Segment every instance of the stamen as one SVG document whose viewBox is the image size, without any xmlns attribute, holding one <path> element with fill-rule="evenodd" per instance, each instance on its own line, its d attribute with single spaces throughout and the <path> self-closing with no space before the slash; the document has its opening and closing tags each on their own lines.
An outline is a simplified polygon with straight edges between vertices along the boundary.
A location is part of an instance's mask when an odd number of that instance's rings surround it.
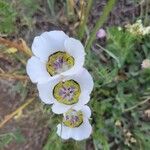
<svg viewBox="0 0 150 150">
<path fill-rule="evenodd" d="M 79 84 L 76 81 L 72 80 L 66 80 L 68 81 L 60 82 L 56 85 L 55 86 L 53 92 L 53 94 L 56 100 L 61 103 L 68 105 L 70 105 L 74 104 L 78 102 L 81 91 Z"/>
<path fill-rule="evenodd" d="M 47 70 L 50 75 L 53 76 L 62 72 L 66 71 L 71 68 L 74 64 L 74 58 L 67 53 L 65 52 L 64 52 L 59 51 L 49 56 L 49 59 L 46 65 Z"/>
<path fill-rule="evenodd" d="M 67 127 L 73 128 L 77 127 L 81 125 L 83 121 L 83 115 L 81 111 L 77 111 L 73 109 L 71 109 L 67 111 L 64 115 L 63 121 L 64 125 L 69 126 Z"/>
</svg>

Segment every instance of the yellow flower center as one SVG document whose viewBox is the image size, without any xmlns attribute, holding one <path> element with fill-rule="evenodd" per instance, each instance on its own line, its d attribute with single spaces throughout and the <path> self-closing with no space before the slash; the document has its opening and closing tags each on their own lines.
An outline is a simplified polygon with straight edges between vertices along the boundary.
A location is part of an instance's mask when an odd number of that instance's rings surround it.
<svg viewBox="0 0 150 150">
<path fill-rule="evenodd" d="M 55 85 L 53 92 L 53 94 L 56 100 L 61 103 L 68 105 L 71 105 L 78 102 L 81 91 L 79 84 L 76 81 L 72 80 L 69 80 L 65 81 L 64 82 L 62 81 Z"/>
<path fill-rule="evenodd" d="M 74 64 L 74 58 L 67 53 L 65 52 L 64 52 L 59 51 L 49 56 L 49 59 L 46 65 L 47 70 L 50 75 L 53 76 L 62 72 L 66 71 L 71 68 Z"/>
<path fill-rule="evenodd" d="M 71 128 L 79 127 L 82 123 L 83 121 L 83 115 L 81 111 L 77 111 L 73 109 L 71 109 L 67 111 L 64 115 L 63 121 L 64 125 L 65 125 Z"/>
</svg>

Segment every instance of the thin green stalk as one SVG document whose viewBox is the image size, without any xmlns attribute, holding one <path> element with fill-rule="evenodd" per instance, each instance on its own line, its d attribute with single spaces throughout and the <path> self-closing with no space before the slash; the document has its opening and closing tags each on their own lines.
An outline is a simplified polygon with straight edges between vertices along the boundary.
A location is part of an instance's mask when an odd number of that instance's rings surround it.
<svg viewBox="0 0 150 150">
<path fill-rule="evenodd" d="M 144 24 L 145 26 L 148 25 L 149 21 L 149 16 L 148 12 L 149 14 L 149 9 L 150 1 L 148 0 L 146 0 L 145 4 L 146 3 L 145 17 L 144 20 Z"/>
<path fill-rule="evenodd" d="M 80 26 L 79 24 L 78 38 L 81 40 L 83 38 L 86 27 L 86 24 L 88 19 L 89 13 L 92 7 L 93 1 L 94 0 L 88 0 L 87 4 L 88 3 L 86 10 L 84 7 L 83 10 L 81 17 Z"/>
<path fill-rule="evenodd" d="M 149 96 L 146 100 L 142 101 L 131 107 L 124 110 L 124 112 L 128 112 L 138 107 L 139 106 L 144 104 L 148 102 L 149 100 L 150 102 L 150 98 Z"/>
<path fill-rule="evenodd" d="M 143 7 L 145 1 L 143 0 L 140 2 L 140 18 L 142 19 L 144 15 L 144 8 L 143 10 L 144 5 Z"/>
<path fill-rule="evenodd" d="M 75 16 L 74 11 L 74 1 L 72 0 L 68 0 L 66 1 L 67 3 L 67 16 L 69 20 L 73 20 Z"/>
<path fill-rule="evenodd" d="M 55 1 L 53 0 L 47 0 L 47 2 L 50 12 L 53 17 L 55 16 L 54 5 Z"/>
<path fill-rule="evenodd" d="M 87 52 L 90 48 L 92 44 L 96 37 L 96 32 L 97 32 L 99 28 L 101 28 L 105 21 L 106 21 L 109 14 L 113 8 L 116 2 L 116 0 L 109 0 L 107 4 L 104 9 L 102 16 L 100 16 L 94 28 L 91 33 L 90 37 L 87 42 L 86 46 L 86 50 Z"/>
<path fill-rule="evenodd" d="M 117 56 L 116 56 L 110 51 L 102 47 L 101 45 L 97 44 L 95 44 L 105 52 L 111 56 L 111 57 L 115 59 L 117 63 L 119 68 L 121 67 L 121 64 Z"/>
</svg>

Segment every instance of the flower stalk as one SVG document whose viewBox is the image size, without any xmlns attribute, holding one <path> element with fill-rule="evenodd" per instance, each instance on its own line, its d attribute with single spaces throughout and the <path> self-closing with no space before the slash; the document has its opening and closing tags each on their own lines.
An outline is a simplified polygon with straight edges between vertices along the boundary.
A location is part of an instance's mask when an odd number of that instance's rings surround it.
<svg viewBox="0 0 150 150">
<path fill-rule="evenodd" d="M 128 112 L 138 107 L 139 106 L 140 106 L 148 102 L 149 100 L 150 102 L 150 97 L 148 97 L 148 98 L 143 101 L 142 101 L 131 107 L 124 110 L 124 112 Z"/>
<path fill-rule="evenodd" d="M 93 2 L 93 0 L 88 0 L 87 8 L 85 10 L 84 1 L 81 3 L 81 13 L 80 22 L 78 34 L 79 39 L 82 40 L 82 39 L 84 35 L 85 30 L 87 21 L 88 19 L 89 13 L 91 9 Z"/>
<path fill-rule="evenodd" d="M 87 39 L 86 47 L 86 51 L 89 51 L 90 48 L 94 40 L 95 40 L 97 31 L 101 28 L 105 21 L 106 21 L 109 14 L 113 8 L 116 2 L 116 0 L 109 0 L 107 4 L 104 9 L 102 16 L 100 16 L 93 30 L 92 31 L 90 36 L 88 40 Z"/>
</svg>

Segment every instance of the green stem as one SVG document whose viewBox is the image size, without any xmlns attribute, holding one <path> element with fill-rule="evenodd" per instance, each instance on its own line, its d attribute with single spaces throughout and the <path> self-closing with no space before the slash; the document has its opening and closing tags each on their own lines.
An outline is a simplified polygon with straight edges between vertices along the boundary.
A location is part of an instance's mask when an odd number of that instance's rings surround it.
<svg viewBox="0 0 150 150">
<path fill-rule="evenodd" d="M 80 23 L 78 34 L 78 38 L 81 40 L 83 38 L 86 27 L 86 24 L 88 19 L 89 13 L 91 9 L 93 1 L 94 0 L 88 0 L 88 4 L 86 9 L 86 11 L 84 7 L 83 10 Z"/>
<path fill-rule="evenodd" d="M 54 5 L 55 1 L 53 0 L 47 0 L 47 2 L 50 12 L 53 17 L 55 16 Z"/>
<path fill-rule="evenodd" d="M 132 110 L 138 107 L 139 106 L 144 104 L 148 102 L 149 100 L 150 102 L 150 100 L 149 96 L 146 100 L 142 101 L 131 107 L 124 110 L 124 112 L 127 112 Z"/>
<path fill-rule="evenodd" d="M 143 4 L 144 6 L 144 0 L 140 2 L 140 18 L 142 19 L 144 15 L 144 11 L 143 6 L 144 8 Z"/>
<path fill-rule="evenodd" d="M 68 0 L 66 1 L 67 3 L 67 14 L 68 20 L 73 20 L 74 18 L 74 6 L 73 8 L 72 0 Z"/>
<path fill-rule="evenodd" d="M 150 1 L 148 0 L 146 0 L 145 4 L 146 2 L 146 6 L 145 15 L 144 24 L 145 26 L 148 25 L 149 21 L 149 17 L 148 12 L 149 14 L 149 9 Z"/>
<path fill-rule="evenodd" d="M 97 32 L 99 28 L 101 28 L 105 21 L 106 21 L 109 14 L 113 8 L 115 4 L 116 0 L 109 0 L 107 4 L 104 9 L 102 16 L 100 16 L 90 36 L 90 37 L 87 42 L 86 48 L 87 52 L 90 48 L 92 44 L 96 37 L 96 32 Z"/>
<path fill-rule="evenodd" d="M 121 64 L 117 56 L 116 56 L 110 51 L 102 47 L 101 45 L 97 44 L 96 45 L 109 55 L 116 60 L 117 63 L 119 68 L 121 68 Z"/>
</svg>

